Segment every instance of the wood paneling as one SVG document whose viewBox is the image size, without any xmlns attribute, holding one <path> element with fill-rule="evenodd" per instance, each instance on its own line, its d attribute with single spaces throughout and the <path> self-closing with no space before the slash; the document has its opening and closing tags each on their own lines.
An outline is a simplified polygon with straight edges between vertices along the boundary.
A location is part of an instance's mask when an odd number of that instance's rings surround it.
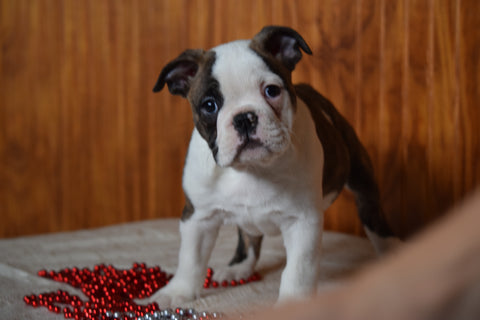
<svg viewBox="0 0 480 320">
<path fill-rule="evenodd" d="M 182 0 L 146 1 L 0 0 L 0 236 L 7 237 L 27 234 L 86 228 L 136 220 L 179 216 L 183 203 L 181 180 L 183 162 L 192 126 L 189 108 L 186 102 L 165 92 L 155 95 L 150 91 L 163 65 L 186 48 L 208 48 L 223 42 L 240 38 L 249 38 L 267 24 L 288 25 L 298 30 L 312 47 L 314 55 L 303 59 L 294 74 L 295 81 L 310 82 L 330 99 L 354 126 L 371 155 L 380 185 L 384 207 L 395 230 L 405 236 L 425 225 L 479 184 L 480 126 L 480 2 L 476 0 L 448 1 L 422 0 L 324 0 L 284 0 L 206 1 Z M 356 217 L 352 197 L 346 192 L 326 215 L 327 228 L 360 234 L 361 227 Z"/>
</svg>

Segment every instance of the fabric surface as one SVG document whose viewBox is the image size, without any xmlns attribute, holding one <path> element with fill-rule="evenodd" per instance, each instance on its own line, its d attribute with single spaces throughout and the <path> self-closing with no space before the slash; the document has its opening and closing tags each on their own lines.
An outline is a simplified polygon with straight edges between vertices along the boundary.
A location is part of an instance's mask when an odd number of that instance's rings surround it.
<svg viewBox="0 0 480 320">
<path fill-rule="evenodd" d="M 68 285 L 39 277 L 36 272 L 43 269 L 56 271 L 71 267 L 90 268 L 98 264 L 111 264 L 117 268 L 131 268 L 134 262 L 144 262 L 149 266 L 158 266 L 173 274 L 176 268 L 180 237 L 178 229 L 179 221 L 175 219 L 163 219 L 115 226 L 98 229 L 0 240 L 0 319 L 64 319 L 63 314 L 56 314 L 49 312 L 44 308 L 34 308 L 26 305 L 22 299 L 25 295 L 64 290 L 77 295 L 83 296 L 80 291 Z M 204 289 L 201 298 L 179 307 L 192 307 L 199 311 L 218 311 L 230 314 L 246 314 L 260 308 L 271 306 L 277 298 L 281 272 L 285 263 L 285 253 L 281 237 L 265 237 L 262 247 L 261 256 L 256 269 L 264 278 L 260 281 L 241 286 L 215 289 Z M 371 244 L 365 239 L 335 232 L 324 232 L 319 290 L 326 290 L 338 284 L 353 272 L 374 259 L 375 255 Z M 234 226 L 226 226 L 221 229 L 209 266 L 215 270 L 224 267 L 230 260 L 236 247 L 237 233 Z"/>
</svg>

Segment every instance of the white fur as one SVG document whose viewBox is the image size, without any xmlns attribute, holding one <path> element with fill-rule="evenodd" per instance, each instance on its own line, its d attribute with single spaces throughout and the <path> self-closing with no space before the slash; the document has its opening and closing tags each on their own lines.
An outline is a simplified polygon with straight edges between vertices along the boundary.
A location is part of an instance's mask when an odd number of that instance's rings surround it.
<svg viewBox="0 0 480 320">
<path fill-rule="evenodd" d="M 279 296 L 280 300 L 312 293 L 316 285 L 324 211 L 337 195 L 322 198 L 323 148 L 316 135 L 315 126 L 308 109 L 302 101 L 298 100 L 296 113 L 286 90 L 282 90 L 282 97 L 272 105 L 268 103 L 263 95 L 264 85 L 273 84 L 282 86 L 282 80 L 269 70 L 261 59 L 247 48 L 249 42 L 239 41 L 216 48 L 217 59 L 212 72 L 219 81 L 225 100 L 217 121 L 218 166 L 207 144 L 195 128 L 193 132 L 184 171 L 183 187 L 195 209 L 193 215 L 181 224 L 182 241 L 179 256 L 179 264 L 175 276 L 169 284 L 152 297 L 162 305 L 181 302 L 196 297 L 206 270 L 208 260 L 220 226 L 225 223 L 235 224 L 251 235 L 269 235 L 282 234 L 287 254 L 287 263 L 282 275 Z M 253 110 L 259 117 L 257 136 L 270 150 L 254 149 L 237 155 L 238 136 L 232 125 L 232 119 L 237 113 Z M 225 274 L 233 277 L 252 270 L 256 262 L 252 253 L 243 265 L 231 274 Z"/>
</svg>

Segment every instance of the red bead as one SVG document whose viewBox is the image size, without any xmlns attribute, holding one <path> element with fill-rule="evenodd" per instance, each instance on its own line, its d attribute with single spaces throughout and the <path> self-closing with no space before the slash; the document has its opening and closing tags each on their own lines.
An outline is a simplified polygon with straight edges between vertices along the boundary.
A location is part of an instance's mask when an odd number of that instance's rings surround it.
<svg viewBox="0 0 480 320">
<path fill-rule="evenodd" d="M 49 311 L 57 313 L 63 312 L 65 318 L 82 320 L 93 319 L 103 319 L 108 320 L 106 316 L 107 312 L 132 312 L 138 317 L 142 317 L 149 313 L 153 314 L 155 310 L 160 310 L 159 306 L 155 303 L 144 306 L 136 305 L 133 299 L 151 296 L 155 291 L 166 285 L 173 276 L 162 271 L 160 267 L 147 267 L 145 263 L 134 263 L 132 268 L 128 270 L 119 270 L 111 265 L 98 264 L 91 270 L 85 268 L 81 270 L 76 267 L 70 269 L 66 268 L 59 272 L 42 270 L 38 272 L 39 276 L 46 277 L 59 282 L 64 282 L 81 289 L 89 300 L 83 301 L 77 296 L 71 295 L 67 292 L 60 290 L 56 292 L 27 296 L 23 298 L 25 303 L 34 307 L 42 306 L 48 308 Z M 217 289 L 220 285 L 217 281 L 212 281 L 213 269 L 208 268 L 204 284 L 205 288 L 213 287 Z M 259 279 L 259 275 L 254 275 L 247 280 L 242 279 L 238 281 L 222 281 L 221 286 L 226 287 L 230 285 L 235 286 Z M 124 315 L 125 319 L 130 320 L 129 316 Z"/>
<path fill-rule="evenodd" d="M 213 275 L 213 269 L 209 268 L 207 270 L 207 277 L 212 277 Z"/>
</svg>

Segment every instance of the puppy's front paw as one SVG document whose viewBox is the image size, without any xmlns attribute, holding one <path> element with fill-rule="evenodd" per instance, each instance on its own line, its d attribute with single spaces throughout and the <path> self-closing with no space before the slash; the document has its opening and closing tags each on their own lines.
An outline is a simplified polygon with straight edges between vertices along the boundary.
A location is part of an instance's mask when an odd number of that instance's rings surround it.
<svg viewBox="0 0 480 320">
<path fill-rule="evenodd" d="M 181 295 L 174 294 L 174 295 L 166 293 L 161 290 L 149 298 L 149 301 L 154 302 L 155 302 L 162 308 L 166 308 L 171 307 L 178 306 L 183 303 L 194 299 L 186 296 L 179 294 Z"/>
<path fill-rule="evenodd" d="M 251 264 L 245 263 L 239 263 L 219 269 L 213 273 L 213 280 L 219 283 L 223 281 L 227 281 L 229 282 L 233 280 L 238 281 L 242 279 L 245 280 L 252 276 L 254 269 Z"/>
<path fill-rule="evenodd" d="M 172 279 L 170 283 L 150 297 L 145 301 L 158 303 L 159 307 L 164 308 L 173 307 L 177 307 L 182 304 L 186 302 L 194 300 L 196 297 L 195 291 L 189 286 L 181 283 L 178 283 Z"/>
</svg>

